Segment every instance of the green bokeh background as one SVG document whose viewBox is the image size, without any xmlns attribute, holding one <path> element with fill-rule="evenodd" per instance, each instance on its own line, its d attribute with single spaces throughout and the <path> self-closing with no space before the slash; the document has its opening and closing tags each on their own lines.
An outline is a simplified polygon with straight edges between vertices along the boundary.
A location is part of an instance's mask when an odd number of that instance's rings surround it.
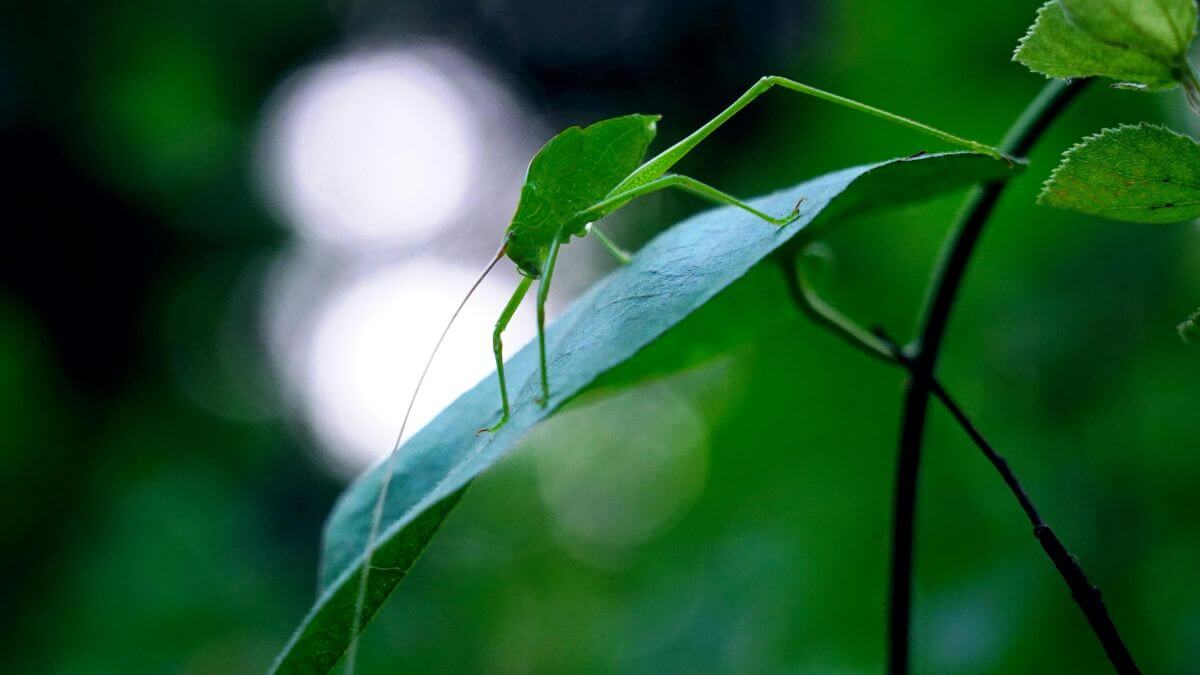
<svg viewBox="0 0 1200 675">
<path fill-rule="evenodd" d="M 135 2 L 74 3 L 58 0 L 0 9 L 0 142 L 8 168 L 0 315 L 1 645 L 12 673 L 221 673 L 263 671 L 313 600 L 321 521 L 343 484 L 315 458 L 315 440 L 282 409 L 260 330 L 263 265 L 288 244 L 288 229 L 269 214 L 254 183 L 253 142 L 267 95 L 291 72 L 363 36 L 395 42 L 437 38 L 467 50 L 516 81 L 516 95 L 554 127 L 633 110 L 663 112 L 662 139 L 684 135 L 767 71 L 792 76 L 980 140 L 996 140 L 1042 83 L 1008 58 L 1035 11 L 1035 1 L 658 2 L 568 3 L 578 33 L 618 9 L 630 17 L 622 39 L 565 57 L 543 43 L 548 7 L 536 2 Z M 880 672 L 883 666 L 891 490 L 902 378 L 810 326 L 790 305 L 774 270 L 761 270 L 704 310 L 643 360 L 677 363 L 682 350 L 719 354 L 637 385 L 593 393 L 474 486 L 362 641 L 360 672 Z M 1054 127 L 1002 203 L 979 248 L 951 324 L 940 374 L 996 446 L 1005 452 L 1045 516 L 1103 590 L 1114 618 L 1146 672 L 1200 672 L 1200 414 L 1200 353 L 1180 343 L 1172 327 L 1200 303 L 1196 227 L 1116 224 L 1035 207 L 1036 190 L 1064 147 L 1104 126 L 1149 119 L 1191 129 L 1180 95 L 1145 96 L 1096 86 Z M 933 408 L 921 487 L 913 659 L 918 673 L 1105 672 L 1105 658 L 1001 481 L 940 409 Z M 688 172 L 737 195 L 756 195 L 832 169 L 922 150 L 924 138 L 819 102 L 774 93 L 689 158 Z M 847 223 L 828 243 L 837 254 L 823 291 L 850 315 L 910 335 L 929 270 L 961 194 Z M 662 197 L 617 234 L 631 244 L 700 207 L 686 198 Z M 633 537 L 619 504 L 662 521 Z"/>
</svg>

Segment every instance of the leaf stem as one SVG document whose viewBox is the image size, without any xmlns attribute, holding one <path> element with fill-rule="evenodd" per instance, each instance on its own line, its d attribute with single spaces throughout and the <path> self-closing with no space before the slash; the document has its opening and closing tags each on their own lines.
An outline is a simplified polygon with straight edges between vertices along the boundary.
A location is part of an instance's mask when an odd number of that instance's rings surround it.
<svg viewBox="0 0 1200 675">
<path fill-rule="evenodd" d="M 1180 84 L 1185 94 L 1185 98 L 1189 107 L 1193 113 L 1200 115 L 1200 81 L 1194 68 L 1186 58 L 1180 68 Z"/>
<path fill-rule="evenodd" d="M 918 471 L 929 397 L 933 392 L 934 372 L 951 310 L 975 246 L 1005 187 L 1004 182 L 992 182 L 973 191 L 950 232 L 935 270 L 925 303 L 918 340 L 908 349 L 913 363 L 906 387 L 904 411 L 900 434 L 895 490 L 889 614 L 889 672 L 893 675 L 905 675 L 909 672 L 913 573 L 913 551 Z M 1023 157 L 1049 126 L 1087 84 L 1087 79 L 1068 83 L 1054 80 L 1048 83 L 1014 123 L 1001 147 L 1005 154 Z"/>
<path fill-rule="evenodd" d="M 877 360 L 890 365 L 898 365 L 884 341 L 863 328 L 820 297 L 804 269 L 803 263 L 797 264 L 790 263 L 788 258 L 781 258 L 780 262 L 785 283 L 795 305 L 803 311 L 811 320 L 827 329 L 855 349 Z M 807 250 L 800 253 L 801 258 L 806 254 Z"/>
</svg>

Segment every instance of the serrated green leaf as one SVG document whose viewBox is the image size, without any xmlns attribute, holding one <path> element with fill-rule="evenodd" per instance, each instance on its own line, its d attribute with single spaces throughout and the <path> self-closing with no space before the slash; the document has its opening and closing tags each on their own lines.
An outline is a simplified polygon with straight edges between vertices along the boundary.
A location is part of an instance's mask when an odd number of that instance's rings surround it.
<svg viewBox="0 0 1200 675">
<path fill-rule="evenodd" d="M 1124 221 L 1148 223 L 1172 223 L 1200 217 L 1200 146 L 1190 138 L 1159 126 L 1144 124 L 1105 130 L 1084 140 L 1066 152 L 1038 198 L 1041 204 Z"/>
<path fill-rule="evenodd" d="M 1189 318 L 1178 325 L 1177 329 L 1180 336 L 1187 344 L 1200 348 L 1200 310 L 1196 310 Z"/>
<path fill-rule="evenodd" d="M 514 356 L 506 366 L 510 383 L 520 383 L 509 421 L 495 433 L 477 436 L 475 431 L 492 423 L 500 416 L 498 388 L 491 376 L 457 400 L 398 450 L 364 605 L 364 622 L 373 616 L 405 574 L 469 482 L 504 456 L 526 432 L 654 341 L 781 248 L 796 245 L 849 213 L 912 201 L 976 182 L 1001 179 L 1010 174 L 1007 164 L 979 154 L 953 153 L 902 159 L 845 169 L 751 202 L 765 212 L 785 212 L 803 196 L 805 206 L 799 219 L 780 229 L 736 208 L 707 211 L 672 228 L 652 240 L 627 264 L 599 282 L 547 330 L 552 397 L 544 408 L 534 403 L 539 391 L 536 345 L 530 345 Z M 325 674 L 337 663 L 350 643 L 355 601 L 370 524 L 383 470 L 382 464 L 356 481 L 341 496 L 326 524 L 319 597 L 274 665 L 273 672 L 287 674 Z"/>
<path fill-rule="evenodd" d="M 1195 0 L 1061 0 L 1070 19 L 1083 30 L 1106 44 L 1126 47 L 1148 55 L 1162 63 L 1177 66 L 1183 63 L 1190 45 L 1196 34 L 1197 12 Z"/>
<path fill-rule="evenodd" d="M 1051 0 L 1039 9 L 1035 22 L 1019 44 L 1013 58 L 1037 73 L 1056 78 L 1108 77 L 1124 85 L 1151 90 L 1171 89 L 1187 76 L 1186 52 L 1195 35 L 1196 19 L 1195 0 Z"/>
</svg>

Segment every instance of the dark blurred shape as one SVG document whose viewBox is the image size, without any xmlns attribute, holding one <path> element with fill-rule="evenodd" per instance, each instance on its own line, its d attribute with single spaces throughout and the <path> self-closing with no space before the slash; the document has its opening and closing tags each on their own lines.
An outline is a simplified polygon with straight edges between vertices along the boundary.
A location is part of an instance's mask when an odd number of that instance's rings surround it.
<svg viewBox="0 0 1200 675">
<path fill-rule="evenodd" d="M 168 266 L 177 243 L 171 233 L 158 227 L 153 217 L 117 196 L 78 167 L 53 134 L 30 123 L 12 123 L 0 133 L 0 143 L 11 171 L 6 175 L 6 245 L 0 249 L 0 284 L 19 295 L 45 326 L 66 375 L 92 395 L 107 395 L 118 389 L 129 374 L 144 369 L 141 339 L 144 309 L 156 280 Z"/>
</svg>

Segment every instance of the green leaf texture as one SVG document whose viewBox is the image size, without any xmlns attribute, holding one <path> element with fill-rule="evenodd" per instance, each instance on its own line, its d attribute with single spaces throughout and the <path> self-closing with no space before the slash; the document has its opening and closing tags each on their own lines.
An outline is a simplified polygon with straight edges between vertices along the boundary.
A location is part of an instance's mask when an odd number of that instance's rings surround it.
<svg viewBox="0 0 1200 675">
<path fill-rule="evenodd" d="M 1153 90 L 1169 89 L 1187 78 L 1187 50 L 1195 36 L 1197 18 L 1195 0 L 1051 0 L 1039 9 L 1035 23 L 1020 41 L 1013 58 L 1037 73 L 1056 78 L 1108 77 L 1126 86 Z"/>
<path fill-rule="evenodd" d="M 796 246 L 848 213 L 909 202 L 972 183 L 1003 179 L 1012 173 L 1006 164 L 978 154 L 953 153 L 895 160 L 838 171 L 753 201 L 755 206 L 768 212 L 786 212 L 803 196 L 805 205 L 800 219 L 782 228 L 767 224 L 737 208 L 722 208 L 702 213 L 671 228 L 646 245 L 630 262 L 594 286 L 549 328 L 547 339 L 552 398 L 544 408 L 533 402 L 539 392 L 535 344 L 517 353 L 507 365 L 510 382 L 519 383 L 510 421 L 495 433 L 475 435 L 500 416 L 498 389 L 494 377 L 487 378 L 457 400 L 399 449 L 377 544 L 364 611 L 364 622 L 374 615 L 408 570 L 469 483 L 509 452 L 523 435 L 601 377 L 642 350 L 781 248 Z M 326 523 L 319 597 L 275 663 L 273 673 L 326 673 L 339 661 L 351 641 L 354 606 L 370 523 L 383 469 L 381 464 L 346 488 Z"/>
<path fill-rule="evenodd" d="M 1149 56 L 1165 64 L 1179 64 L 1186 56 L 1188 48 L 1196 34 L 1197 8 L 1194 0 L 1061 0 L 1071 20 L 1085 31 L 1106 44 L 1124 46 Z"/>
<path fill-rule="evenodd" d="M 1190 138 L 1156 125 L 1143 124 L 1109 129 L 1088 137 L 1065 153 L 1061 162 L 1047 182 L 1039 198 L 1041 204 L 1124 221 L 1148 223 L 1172 223 L 1200 217 L 1200 146 Z"/>
</svg>

